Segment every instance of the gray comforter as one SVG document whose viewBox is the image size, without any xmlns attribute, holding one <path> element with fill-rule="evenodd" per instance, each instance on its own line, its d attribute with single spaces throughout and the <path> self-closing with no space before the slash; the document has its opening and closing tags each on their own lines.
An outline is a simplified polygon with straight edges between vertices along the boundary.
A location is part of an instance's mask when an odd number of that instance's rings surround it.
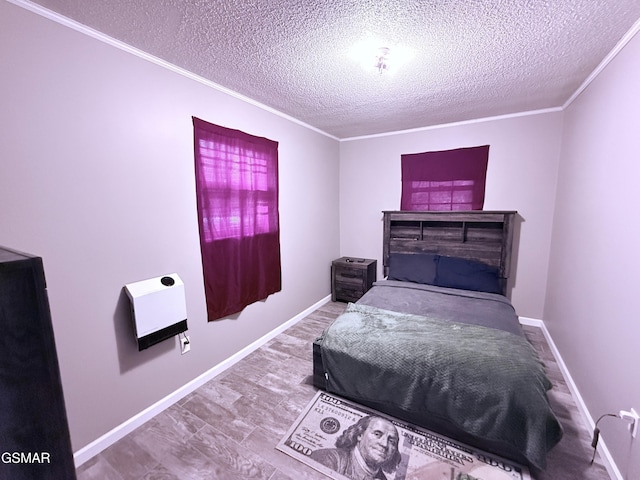
<svg viewBox="0 0 640 480">
<path fill-rule="evenodd" d="M 519 335 L 523 335 L 516 312 L 508 299 L 498 294 L 455 289 L 408 282 L 388 280 L 383 280 L 374 283 L 374 288 L 370 289 L 357 303 L 364 304 L 399 312 L 430 316 L 445 320 L 489 327 L 499 329 Z"/>
<path fill-rule="evenodd" d="M 349 304 L 346 311 L 326 330 L 318 341 L 327 378 L 327 391 L 373 406 L 387 413 L 403 412 L 401 418 L 423 426 L 447 421 L 461 431 L 501 452 L 517 453 L 535 467 L 544 468 L 546 452 L 560 440 L 563 431 L 548 405 L 546 392 L 551 386 L 531 346 L 524 337 L 491 328 L 426 316 L 395 312 L 361 304 Z"/>
</svg>

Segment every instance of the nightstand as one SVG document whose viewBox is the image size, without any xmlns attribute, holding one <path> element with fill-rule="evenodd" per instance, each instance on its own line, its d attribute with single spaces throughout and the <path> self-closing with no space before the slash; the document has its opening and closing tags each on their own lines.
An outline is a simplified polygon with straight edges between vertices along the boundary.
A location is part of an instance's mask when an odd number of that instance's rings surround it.
<svg viewBox="0 0 640 480">
<path fill-rule="evenodd" d="M 331 271 L 331 283 L 332 301 L 355 302 L 367 291 L 371 288 L 376 279 L 377 271 L 377 261 L 372 259 L 366 259 L 354 257 L 342 257 L 332 262 Z"/>
</svg>

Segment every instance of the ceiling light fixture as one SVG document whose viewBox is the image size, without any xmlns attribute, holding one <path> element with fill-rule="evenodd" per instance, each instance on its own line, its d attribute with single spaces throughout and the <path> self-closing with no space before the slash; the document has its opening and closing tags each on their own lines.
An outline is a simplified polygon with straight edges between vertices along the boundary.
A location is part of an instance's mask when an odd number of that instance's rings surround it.
<svg viewBox="0 0 640 480">
<path fill-rule="evenodd" d="M 390 53 L 390 49 L 387 47 L 380 47 L 377 52 L 377 54 L 375 66 L 379 74 L 381 74 L 388 69 L 388 64 Z"/>
<path fill-rule="evenodd" d="M 399 67 L 407 62 L 414 57 L 414 50 L 397 44 L 391 45 L 374 38 L 369 37 L 363 39 L 353 46 L 350 51 L 350 56 L 361 64 L 362 68 L 366 71 L 374 71 L 381 75 L 384 73 L 395 74 Z"/>
</svg>

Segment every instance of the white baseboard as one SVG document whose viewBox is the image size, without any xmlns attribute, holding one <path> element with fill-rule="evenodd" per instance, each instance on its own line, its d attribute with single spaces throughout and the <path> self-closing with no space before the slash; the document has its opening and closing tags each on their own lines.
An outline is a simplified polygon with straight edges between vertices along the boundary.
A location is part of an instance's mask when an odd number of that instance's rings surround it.
<svg viewBox="0 0 640 480">
<path fill-rule="evenodd" d="M 241 350 L 213 367 L 209 370 L 160 400 L 74 453 L 74 460 L 76 468 L 95 456 L 143 424 L 207 382 L 263 345 L 273 338 L 331 300 L 331 296 L 329 295 Z"/>
<path fill-rule="evenodd" d="M 563 376 L 572 395 L 576 401 L 578 409 L 580 410 L 585 420 L 592 430 L 595 428 L 595 422 L 588 409 L 579 391 L 550 334 L 542 320 L 525 317 L 519 317 L 519 320 L 522 325 L 533 326 L 541 329 L 550 348 L 557 362 Z M 599 438 L 598 447 L 605 467 L 610 476 L 616 480 L 624 480 L 624 479 L 610 453 L 602 437 Z"/>
</svg>

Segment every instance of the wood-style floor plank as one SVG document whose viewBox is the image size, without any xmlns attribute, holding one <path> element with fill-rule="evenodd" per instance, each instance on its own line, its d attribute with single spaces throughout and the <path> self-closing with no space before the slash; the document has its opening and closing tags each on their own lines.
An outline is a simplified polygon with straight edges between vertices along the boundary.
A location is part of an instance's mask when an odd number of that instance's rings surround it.
<svg viewBox="0 0 640 480">
<path fill-rule="evenodd" d="M 312 364 L 312 343 L 346 307 L 345 303 L 329 302 L 143 425 L 130 434 L 85 463 L 77 470 L 78 480 L 172 480 L 225 479 L 278 480 L 324 480 L 325 476 L 274 448 L 317 391 L 311 384 Z M 544 363 L 554 388 L 549 392 L 550 402 L 565 431 L 562 441 L 549 453 L 547 471 L 535 473 L 536 480 L 611 480 L 597 455 L 595 464 L 591 465 L 591 434 L 582 417 L 541 330 L 534 327 L 524 327 L 526 335 Z"/>
</svg>

